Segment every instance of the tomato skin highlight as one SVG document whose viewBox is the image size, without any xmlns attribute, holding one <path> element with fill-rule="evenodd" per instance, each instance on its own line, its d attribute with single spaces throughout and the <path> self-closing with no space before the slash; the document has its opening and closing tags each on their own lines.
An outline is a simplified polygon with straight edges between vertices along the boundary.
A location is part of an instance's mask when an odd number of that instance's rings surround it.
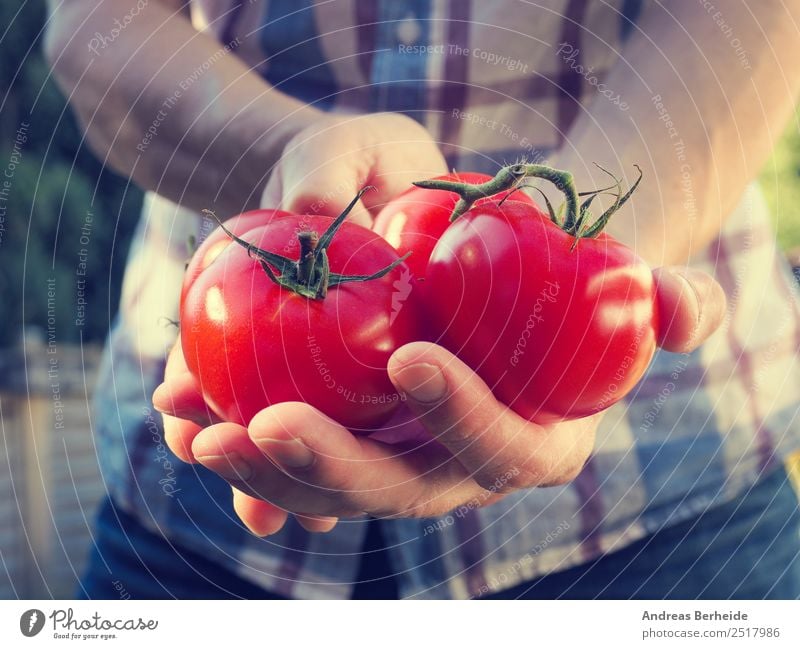
<svg viewBox="0 0 800 649">
<path fill-rule="evenodd" d="M 216 226 L 200 244 L 194 252 L 186 267 L 182 287 L 181 298 L 197 277 L 203 271 L 229 246 L 236 245 L 226 233 L 220 228 Z M 240 236 L 248 231 L 266 223 L 275 218 L 293 216 L 289 212 L 276 209 L 260 209 L 249 211 L 231 218 L 225 222 L 226 227 L 235 235 Z"/>
<path fill-rule="evenodd" d="M 508 201 L 500 208 L 494 202 L 476 206 L 456 220 L 441 237 L 431 255 L 426 274 L 426 302 L 440 343 L 467 363 L 488 383 L 497 398 L 531 421 L 545 423 L 586 417 L 611 406 L 629 392 L 643 375 L 655 351 L 658 322 L 653 278 L 650 268 L 627 247 L 604 233 L 595 238 L 582 238 L 572 250 L 575 238 L 563 231 L 536 207 Z"/>
<path fill-rule="evenodd" d="M 449 218 L 459 198 L 457 194 L 449 191 L 411 187 L 388 203 L 379 213 L 373 225 L 373 230 L 385 238 L 401 255 L 412 252 L 406 262 L 414 278 L 424 278 L 428 260 L 438 240 L 450 225 Z M 479 184 L 493 179 L 489 175 L 472 172 L 458 172 L 437 177 L 436 180 L 450 180 L 474 184 Z M 523 191 L 513 193 L 511 200 L 534 204 L 532 199 Z M 498 202 L 509 192 L 502 192 L 477 202 L 491 201 Z"/>
<path fill-rule="evenodd" d="M 389 380 L 386 368 L 389 358 L 396 348 L 417 338 L 418 317 L 415 295 L 401 291 L 409 274 L 403 263 L 380 279 L 342 284 L 330 288 L 325 299 L 309 299 L 275 284 L 245 248 L 234 243 L 220 246 L 226 235 L 215 232 L 198 251 L 200 272 L 188 274 L 181 301 L 181 343 L 189 370 L 199 379 L 205 400 L 223 419 L 246 425 L 261 409 L 279 402 L 304 401 L 353 431 L 368 433 L 389 418 L 402 399 Z M 344 222 L 327 250 L 331 272 L 350 275 L 370 275 L 398 259 L 395 250 L 376 234 L 360 226 Z M 238 228 L 237 236 L 265 250 L 297 260 L 300 252 L 297 233 L 303 229 L 323 233 L 333 220 L 320 215 L 294 215 L 268 210 Z M 406 301 L 398 300 L 398 293 L 403 293 Z M 207 262 L 213 248 L 213 261 Z"/>
</svg>

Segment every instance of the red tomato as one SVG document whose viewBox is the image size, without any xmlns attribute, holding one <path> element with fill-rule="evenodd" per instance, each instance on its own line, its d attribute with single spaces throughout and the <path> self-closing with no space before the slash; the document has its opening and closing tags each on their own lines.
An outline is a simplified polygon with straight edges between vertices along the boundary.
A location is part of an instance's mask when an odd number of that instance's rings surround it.
<svg viewBox="0 0 800 649">
<path fill-rule="evenodd" d="M 459 198 L 457 194 L 446 190 L 411 187 L 388 203 L 377 216 L 373 225 L 373 230 L 385 238 L 402 255 L 412 252 L 406 262 L 415 278 L 425 277 L 425 269 L 431 253 L 438 240 L 450 224 L 449 218 Z M 478 185 L 493 178 L 482 173 L 465 172 L 439 176 L 434 180 L 451 180 Z M 532 199 L 523 191 L 513 193 L 513 200 L 533 204 Z M 498 201 L 507 195 L 509 191 L 504 191 L 477 202 Z"/>
<path fill-rule="evenodd" d="M 576 239 L 546 217 L 538 208 L 508 201 L 501 208 L 494 203 L 483 203 L 458 218 L 443 235 L 432 252 L 426 275 L 427 302 L 441 343 L 466 362 L 491 386 L 495 395 L 525 418 L 541 423 L 584 417 L 603 410 L 622 398 L 642 376 L 655 350 L 657 319 L 654 284 L 651 271 L 631 250 L 603 232 L 595 238 L 581 238 L 573 250 Z"/>
<path fill-rule="evenodd" d="M 415 339 L 418 318 L 412 296 L 404 288 L 409 272 L 402 263 L 378 279 L 335 284 L 336 274 L 368 276 L 399 260 L 393 248 L 376 234 L 360 226 L 345 221 L 326 250 L 332 280 L 325 297 L 311 298 L 279 285 L 264 271 L 256 253 L 240 245 L 222 245 L 226 234 L 212 233 L 190 264 L 181 304 L 181 344 L 189 370 L 199 379 L 206 401 L 225 420 L 246 424 L 263 408 L 282 401 L 306 401 L 351 430 L 368 431 L 386 421 L 401 401 L 386 372 L 387 361 L 396 348 Z M 334 219 L 316 215 L 301 216 L 267 210 L 239 216 L 238 235 L 244 242 L 295 261 L 301 256 L 298 232 L 325 232 Z M 281 278 L 276 267 L 270 271 Z"/>
<path fill-rule="evenodd" d="M 217 227 L 211 232 L 194 252 L 186 268 L 182 288 L 182 295 L 201 272 L 206 269 L 227 247 L 237 245 L 222 228 Z M 232 233 L 239 236 L 256 227 L 264 224 L 276 217 L 292 216 L 289 212 L 275 209 L 262 209 L 250 211 L 228 219 L 225 223 L 227 229 Z"/>
</svg>

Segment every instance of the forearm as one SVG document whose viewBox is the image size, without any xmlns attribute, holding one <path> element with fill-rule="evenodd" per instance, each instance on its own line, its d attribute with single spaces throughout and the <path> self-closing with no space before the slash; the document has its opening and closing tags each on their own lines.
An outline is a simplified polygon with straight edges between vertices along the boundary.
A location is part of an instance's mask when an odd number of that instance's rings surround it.
<svg viewBox="0 0 800 649">
<path fill-rule="evenodd" d="M 110 38 L 116 25 L 136 3 L 109 1 L 65 0 L 53 12 L 46 48 L 57 78 L 86 130 L 89 145 L 108 163 L 143 186 L 191 208 L 212 208 L 226 215 L 257 205 L 267 174 L 280 155 L 286 142 L 299 130 L 317 118 L 319 112 L 275 90 L 214 39 L 195 30 L 185 15 L 176 8 L 181 3 L 152 0 Z"/>
<path fill-rule="evenodd" d="M 609 185 L 608 179 L 591 164 L 597 162 L 634 180 L 633 164 L 641 165 L 645 177 L 628 207 L 613 216 L 608 231 L 632 246 L 651 264 L 682 263 L 715 237 L 748 183 L 757 175 L 791 115 L 800 85 L 800 68 L 793 63 L 800 59 L 800 40 L 797 35 L 800 12 L 799 2 L 764 1 L 748 3 L 754 14 L 742 3 L 719 3 L 724 16 L 747 55 L 744 63 L 714 17 L 699 1 L 670 4 L 671 16 L 656 3 L 649 4 L 636 32 L 627 43 L 618 62 L 603 82 L 628 105 L 627 111 L 599 94 L 576 122 L 553 164 L 574 170 L 580 190 Z"/>
</svg>

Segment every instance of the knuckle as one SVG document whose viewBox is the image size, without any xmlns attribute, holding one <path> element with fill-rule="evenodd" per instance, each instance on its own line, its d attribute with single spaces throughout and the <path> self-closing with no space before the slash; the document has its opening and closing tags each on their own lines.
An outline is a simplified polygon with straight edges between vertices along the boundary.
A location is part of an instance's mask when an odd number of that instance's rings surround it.
<svg viewBox="0 0 800 649">
<path fill-rule="evenodd" d="M 481 472 L 474 477 L 479 486 L 490 493 L 505 495 L 521 489 L 529 488 L 538 484 L 538 473 L 531 471 L 529 467 L 519 465 L 515 463 L 502 463 L 493 467 L 489 470 Z"/>
<path fill-rule="evenodd" d="M 404 518 L 421 518 L 427 515 L 428 509 L 425 503 L 413 502 L 394 503 L 390 498 L 383 502 L 378 502 L 366 503 L 365 511 L 370 515 L 377 518 L 393 519 Z"/>
<path fill-rule="evenodd" d="M 497 494 L 507 494 L 518 490 L 539 487 L 561 475 L 560 460 L 545 448 L 540 447 L 530 452 L 526 455 L 517 454 L 513 459 L 507 458 L 493 464 L 476 476 L 476 480 L 482 488 Z"/>
<path fill-rule="evenodd" d="M 437 498 L 429 494 L 420 494 L 409 502 L 405 509 L 405 517 L 422 518 L 439 517 L 455 509 L 461 503 L 454 497 L 449 497 L 445 494 Z"/>
<path fill-rule="evenodd" d="M 351 517 L 352 510 L 349 503 L 341 501 L 343 499 L 335 499 L 321 498 L 315 515 L 325 517 L 346 518 Z"/>
<path fill-rule="evenodd" d="M 589 448 L 569 455 L 565 460 L 555 467 L 546 478 L 542 486 L 560 486 L 574 481 L 582 472 L 591 455 L 591 446 Z"/>
<path fill-rule="evenodd" d="M 576 458 L 576 460 L 570 465 L 562 476 L 565 482 L 571 482 L 579 476 L 583 470 L 591 455 L 587 453 L 586 455 L 582 455 Z"/>
<path fill-rule="evenodd" d="M 441 439 L 454 454 L 456 454 L 465 449 L 479 440 L 484 431 L 471 426 L 467 426 L 463 421 L 456 421 L 452 423 L 442 432 Z"/>
<path fill-rule="evenodd" d="M 583 460 L 579 462 L 573 462 L 568 465 L 553 478 L 548 478 L 541 486 L 545 487 L 556 486 L 567 484 L 575 480 L 581 473 L 589 457 L 581 459 Z"/>
<path fill-rule="evenodd" d="M 336 467 L 328 467 L 323 460 L 322 462 L 316 462 L 306 470 L 303 478 L 306 484 L 311 487 L 323 490 L 332 497 L 349 498 L 358 493 L 354 488 L 353 482 L 349 472 L 343 471 Z"/>
<path fill-rule="evenodd" d="M 393 498 L 386 498 L 372 504 L 366 511 L 372 516 L 391 519 L 402 518 L 426 518 L 439 516 L 454 508 L 458 503 L 449 499 L 435 496 L 430 492 L 422 490 L 409 496 L 405 496 L 401 499 Z"/>
<path fill-rule="evenodd" d="M 316 490 L 327 508 L 325 512 L 319 511 L 315 513 L 344 518 L 350 517 L 355 512 L 362 513 L 366 511 L 369 505 L 369 493 L 357 488 L 340 477 L 332 482 L 328 481 L 323 485 L 316 486 Z"/>
</svg>

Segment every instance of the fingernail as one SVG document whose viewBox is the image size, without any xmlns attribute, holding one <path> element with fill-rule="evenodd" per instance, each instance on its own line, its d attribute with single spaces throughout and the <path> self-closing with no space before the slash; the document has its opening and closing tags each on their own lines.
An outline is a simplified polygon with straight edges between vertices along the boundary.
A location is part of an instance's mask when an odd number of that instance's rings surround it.
<svg viewBox="0 0 800 649">
<path fill-rule="evenodd" d="M 262 438 L 257 440 L 259 447 L 272 459 L 281 466 L 292 469 L 306 468 L 313 464 L 315 457 L 313 452 L 304 444 L 300 440 L 294 439 L 288 440 L 266 439 Z"/>
<path fill-rule="evenodd" d="M 196 457 L 196 460 L 225 479 L 243 481 L 249 480 L 253 475 L 253 468 L 237 452 L 231 452 L 225 455 L 206 456 Z"/>
<path fill-rule="evenodd" d="M 169 398 L 169 393 L 165 383 L 161 383 L 154 391 L 152 397 L 152 403 L 155 409 L 159 412 L 165 413 L 165 409 L 162 404 L 161 407 L 158 402 L 165 400 Z"/>
<path fill-rule="evenodd" d="M 688 268 L 681 268 L 674 273 L 683 281 L 687 292 L 693 299 L 695 307 L 695 313 L 696 321 L 700 321 L 702 313 L 703 302 L 695 286 L 695 280 L 697 282 L 698 272 Z"/>
<path fill-rule="evenodd" d="M 402 391 L 415 400 L 424 403 L 431 403 L 441 400 L 447 394 L 447 384 L 439 366 L 427 363 L 418 363 L 401 368 L 395 373 L 394 377 Z"/>
</svg>

